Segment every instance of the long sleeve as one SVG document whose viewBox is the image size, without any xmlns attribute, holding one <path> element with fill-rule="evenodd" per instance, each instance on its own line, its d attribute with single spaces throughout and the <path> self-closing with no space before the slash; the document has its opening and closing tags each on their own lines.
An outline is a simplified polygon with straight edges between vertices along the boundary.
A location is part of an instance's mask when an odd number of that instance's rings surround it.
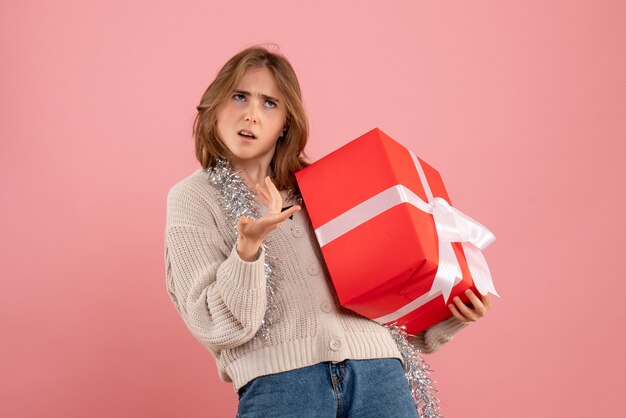
<svg viewBox="0 0 626 418">
<path fill-rule="evenodd" d="M 219 350 L 236 347 L 252 339 L 261 325 L 266 309 L 266 284 L 264 272 L 265 251 L 261 250 L 258 260 L 247 262 L 240 258 L 234 245 L 229 249 L 218 229 L 209 204 L 189 187 L 174 186 L 168 195 L 167 220 L 165 238 L 165 261 L 167 288 L 170 298 L 192 334 L 204 345 L 214 350 Z"/>
<path fill-rule="evenodd" d="M 440 349 L 442 345 L 452 340 L 455 335 L 469 324 L 458 320 L 454 317 L 450 317 L 417 334 L 408 341 L 424 353 L 432 353 Z"/>
</svg>

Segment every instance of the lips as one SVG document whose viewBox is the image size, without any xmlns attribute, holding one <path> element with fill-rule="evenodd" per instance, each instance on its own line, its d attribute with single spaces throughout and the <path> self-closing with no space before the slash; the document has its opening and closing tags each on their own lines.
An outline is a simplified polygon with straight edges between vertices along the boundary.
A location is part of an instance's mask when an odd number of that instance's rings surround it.
<svg viewBox="0 0 626 418">
<path fill-rule="evenodd" d="M 251 131 L 247 130 L 240 130 L 239 132 L 238 130 L 238 135 L 248 139 L 256 139 L 256 137 Z"/>
</svg>

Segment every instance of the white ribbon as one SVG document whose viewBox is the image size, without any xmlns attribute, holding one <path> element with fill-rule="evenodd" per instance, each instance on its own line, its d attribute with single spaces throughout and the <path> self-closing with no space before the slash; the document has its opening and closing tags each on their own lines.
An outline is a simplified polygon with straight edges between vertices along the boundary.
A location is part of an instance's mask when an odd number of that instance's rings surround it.
<svg viewBox="0 0 626 418">
<path fill-rule="evenodd" d="M 381 192 L 338 216 L 315 230 L 318 241 L 321 247 L 353 229 L 399 204 L 407 203 L 433 216 L 438 238 L 439 258 L 437 271 L 430 291 L 395 311 L 373 320 L 382 323 L 388 323 L 396 320 L 442 294 L 446 303 L 454 285 L 460 282 L 462 278 L 461 269 L 451 243 L 461 242 L 471 275 L 477 290 L 484 295 L 491 293 L 498 296 L 486 261 L 481 251 L 495 241 L 495 236 L 485 227 L 450 205 L 442 198 L 433 196 L 422 167 L 414 153 L 409 151 L 429 201 L 425 201 L 403 185 L 395 185 Z"/>
</svg>

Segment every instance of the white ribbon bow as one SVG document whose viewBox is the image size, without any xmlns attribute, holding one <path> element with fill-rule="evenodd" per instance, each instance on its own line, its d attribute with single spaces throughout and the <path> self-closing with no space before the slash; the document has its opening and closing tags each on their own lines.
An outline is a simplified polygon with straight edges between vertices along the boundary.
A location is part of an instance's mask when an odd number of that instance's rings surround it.
<svg viewBox="0 0 626 418">
<path fill-rule="evenodd" d="M 381 323 L 388 323 L 396 320 L 442 294 L 446 303 L 455 284 L 461 281 L 462 275 L 460 266 L 451 243 L 460 242 L 466 257 L 470 272 L 477 290 L 484 295 L 490 293 L 499 296 L 495 289 L 487 263 L 481 251 L 495 241 L 495 236 L 485 227 L 450 205 L 442 198 L 433 196 L 422 167 L 414 153 L 409 150 L 429 202 L 425 201 L 403 185 L 395 185 L 343 213 L 315 230 L 318 241 L 321 247 L 362 224 L 401 203 L 408 203 L 423 211 L 433 215 L 438 237 L 439 258 L 438 267 L 433 284 L 429 292 L 395 311 L 374 320 Z"/>
</svg>

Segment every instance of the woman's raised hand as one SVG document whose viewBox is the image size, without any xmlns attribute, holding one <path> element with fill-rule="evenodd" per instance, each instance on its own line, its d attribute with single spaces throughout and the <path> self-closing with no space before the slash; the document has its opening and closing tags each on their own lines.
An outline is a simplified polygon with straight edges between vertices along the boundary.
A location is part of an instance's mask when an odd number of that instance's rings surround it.
<svg viewBox="0 0 626 418">
<path fill-rule="evenodd" d="M 266 188 L 257 183 L 255 188 L 259 197 L 267 206 L 270 210 L 262 217 L 255 220 L 248 218 L 244 216 L 240 217 L 238 225 L 238 234 L 237 251 L 240 257 L 246 261 L 253 261 L 257 259 L 260 247 L 263 241 L 269 233 L 278 227 L 282 222 L 301 209 L 300 205 L 295 205 L 281 213 L 282 205 L 282 197 L 276 187 L 268 175 L 265 179 Z"/>
</svg>

